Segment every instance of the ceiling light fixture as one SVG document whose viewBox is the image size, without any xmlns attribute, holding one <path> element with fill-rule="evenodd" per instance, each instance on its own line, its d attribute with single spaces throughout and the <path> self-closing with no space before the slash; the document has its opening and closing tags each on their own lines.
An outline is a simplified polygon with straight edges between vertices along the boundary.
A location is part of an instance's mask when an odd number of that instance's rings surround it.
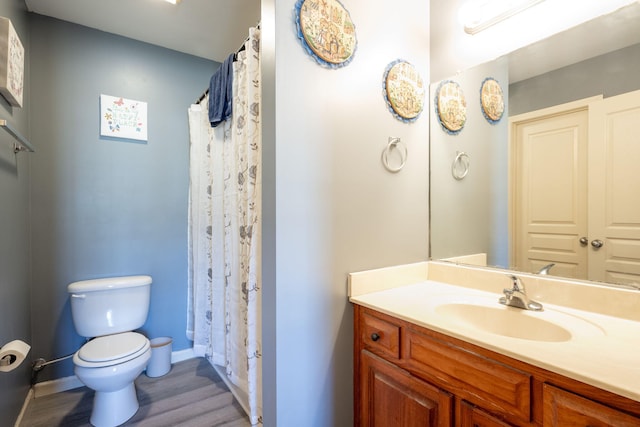
<svg viewBox="0 0 640 427">
<path fill-rule="evenodd" d="M 181 0 L 165 0 L 165 1 L 174 5 L 178 5 L 176 4 L 180 3 Z"/>
<path fill-rule="evenodd" d="M 460 19 L 463 24 L 466 33 L 473 35 L 513 16 L 545 0 L 470 0 L 462 6 L 459 11 Z"/>
</svg>

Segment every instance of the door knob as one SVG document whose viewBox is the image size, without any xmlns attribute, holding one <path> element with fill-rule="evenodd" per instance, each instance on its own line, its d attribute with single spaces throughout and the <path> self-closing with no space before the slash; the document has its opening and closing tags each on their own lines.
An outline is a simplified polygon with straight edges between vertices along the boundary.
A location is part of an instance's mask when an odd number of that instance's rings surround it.
<svg viewBox="0 0 640 427">
<path fill-rule="evenodd" d="M 604 243 L 600 240 L 596 239 L 596 240 L 591 241 L 591 245 L 595 248 L 599 248 L 603 246 Z"/>
<path fill-rule="evenodd" d="M 588 238 L 586 237 L 582 237 L 581 239 L 580 237 L 579 243 L 583 245 L 587 245 L 588 243 Z"/>
</svg>

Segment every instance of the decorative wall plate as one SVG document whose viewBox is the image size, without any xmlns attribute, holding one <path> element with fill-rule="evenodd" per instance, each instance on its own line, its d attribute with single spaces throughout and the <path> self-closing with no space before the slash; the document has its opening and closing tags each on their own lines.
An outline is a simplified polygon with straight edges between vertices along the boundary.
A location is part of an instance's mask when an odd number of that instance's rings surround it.
<svg viewBox="0 0 640 427">
<path fill-rule="evenodd" d="M 480 94 L 480 100 L 483 114 L 488 122 L 492 124 L 499 122 L 504 112 L 505 107 L 504 104 L 504 98 L 502 89 L 498 81 L 492 78 L 486 78 L 481 85 Z"/>
<path fill-rule="evenodd" d="M 338 0 L 297 0 L 296 5 L 296 21 L 298 36 L 308 53 L 321 65 L 331 68 L 338 68 L 347 65 L 353 57 L 357 44 L 355 28 L 349 13 Z"/>
<path fill-rule="evenodd" d="M 422 79 L 420 75 L 413 65 L 403 60 L 396 60 L 388 65 L 385 71 L 383 82 L 384 89 L 383 94 L 390 110 L 395 117 L 405 122 L 411 122 L 416 120 L 422 111 L 424 106 L 425 87 Z"/>
<path fill-rule="evenodd" d="M 456 134 L 460 132 L 464 126 L 466 121 L 466 101 L 462 90 L 459 84 L 449 80 L 440 83 L 437 89 L 434 102 L 437 116 L 443 129 L 450 134 Z"/>
</svg>

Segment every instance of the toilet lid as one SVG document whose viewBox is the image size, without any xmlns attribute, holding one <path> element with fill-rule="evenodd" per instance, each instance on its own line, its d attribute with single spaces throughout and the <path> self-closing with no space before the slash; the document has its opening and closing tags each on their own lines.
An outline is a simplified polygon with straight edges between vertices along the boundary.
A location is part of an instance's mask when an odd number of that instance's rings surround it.
<svg viewBox="0 0 640 427">
<path fill-rule="evenodd" d="M 123 358 L 142 349 L 148 340 L 141 334 L 134 332 L 128 332 L 124 333 L 99 337 L 95 338 L 84 345 L 78 352 L 79 359 L 89 362 L 103 362 Z"/>
</svg>

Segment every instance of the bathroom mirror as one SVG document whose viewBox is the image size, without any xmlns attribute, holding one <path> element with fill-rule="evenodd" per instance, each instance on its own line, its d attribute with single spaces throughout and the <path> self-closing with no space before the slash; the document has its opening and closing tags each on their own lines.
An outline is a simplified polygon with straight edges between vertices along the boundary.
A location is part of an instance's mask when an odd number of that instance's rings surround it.
<svg viewBox="0 0 640 427">
<path fill-rule="evenodd" d="M 509 180 L 513 166 L 509 164 L 509 117 L 603 94 L 605 99 L 640 89 L 640 3 L 636 2 L 621 9 L 510 53 L 497 59 L 454 74 L 447 78 L 459 82 L 464 90 L 467 106 L 467 121 L 463 130 L 457 136 L 445 133 L 434 112 L 434 92 L 441 80 L 431 82 L 430 104 L 430 184 L 431 202 L 430 249 L 431 259 L 453 259 L 457 261 L 513 269 L 516 264 L 511 258 Z M 482 115 L 478 95 L 482 80 L 488 77 L 494 78 L 502 85 L 506 106 L 503 118 L 496 124 L 488 123 Z M 468 156 L 468 173 L 463 180 L 457 180 L 450 172 L 457 152 L 465 152 Z M 640 280 L 632 274 L 623 274 L 619 280 L 609 275 L 606 282 L 628 284 L 640 288 Z M 574 278 L 561 264 L 550 269 L 549 274 Z M 640 264 L 630 267 L 640 278 Z M 579 277 L 590 280 L 603 280 L 597 277 Z M 487 254 L 464 259 L 459 258 L 476 254 Z M 596 250 L 589 243 L 584 250 Z"/>
</svg>

